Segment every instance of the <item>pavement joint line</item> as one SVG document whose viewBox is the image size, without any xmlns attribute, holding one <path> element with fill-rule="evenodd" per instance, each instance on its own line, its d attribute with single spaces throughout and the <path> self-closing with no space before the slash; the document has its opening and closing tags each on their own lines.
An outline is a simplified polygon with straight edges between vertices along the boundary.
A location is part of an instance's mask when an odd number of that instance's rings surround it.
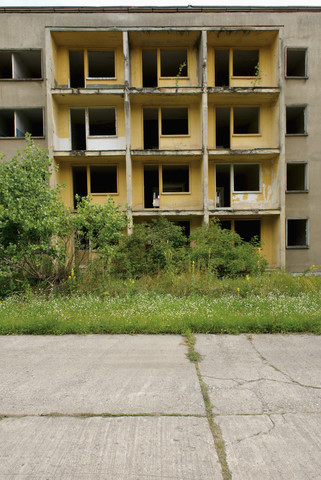
<svg viewBox="0 0 321 480">
<path fill-rule="evenodd" d="M 317 386 L 303 384 L 298 381 L 297 381 L 290 376 L 290 375 L 285 372 L 284 372 L 274 365 L 272 364 L 265 358 L 254 344 L 253 341 L 253 336 L 249 333 L 246 337 L 250 343 L 253 349 L 258 355 L 265 364 L 269 366 L 276 371 L 280 373 L 290 380 L 289 384 L 290 383 L 298 385 L 304 388 L 308 388 L 312 389 L 321 390 L 321 387 Z M 287 383 L 289 382 L 285 382 L 283 383 Z"/>
<path fill-rule="evenodd" d="M 224 440 L 221 428 L 215 421 L 215 417 L 220 415 L 214 414 L 212 405 L 209 397 L 207 384 L 204 381 L 200 372 L 199 363 L 203 357 L 195 349 L 196 338 L 192 333 L 188 332 L 185 335 L 185 343 L 188 347 L 187 358 L 193 363 L 194 363 L 206 411 L 206 415 L 213 438 L 215 447 L 221 467 L 222 475 L 223 480 L 232 480 L 232 476 L 228 466 Z"/>
<path fill-rule="evenodd" d="M 79 418 L 95 418 L 97 417 L 106 418 L 148 417 L 156 418 L 163 417 L 194 418 L 207 418 L 207 415 L 197 414 L 191 414 L 169 413 L 139 413 L 135 414 L 117 413 L 116 414 L 112 413 L 70 413 L 50 412 L 52 413 L 28 414 L 0 414 L 0 421 L 7 418 L 24 418 L 28 417 L 43 418 L 58 418 L 62 417 Z"/>
</svg>

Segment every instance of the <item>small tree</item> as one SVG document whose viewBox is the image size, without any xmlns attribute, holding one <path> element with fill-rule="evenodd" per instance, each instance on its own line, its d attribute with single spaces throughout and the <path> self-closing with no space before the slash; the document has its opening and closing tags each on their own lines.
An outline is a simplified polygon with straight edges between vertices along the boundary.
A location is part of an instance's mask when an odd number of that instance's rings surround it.
<svg viewBox="0 0 321 480">
<path fill-rule="evenodd" d="M 8 286 L 11 281 L 11 288 L 15 281 L 21 282 L 25 279 L 47 280 L 54 281 L 59 275 L 59 269 L 64 267 L 66 251 L 66 243 L 71 227 L 69 211 L 64 207 L 60 197 L 60 187 L 50 187 L 49 182 L 53 165 L 46 150 L 35 144 L 28 134 L 26 140 L 26 146 L 22 154 L 20 152 L 9 161 L 1 161 L 0 166 L 0 275 L 2 285 Z"/>
<path fill-rule="evenodd" d="M 193 232 L 191 236 L 191 241 L 192 247 L 190 250 L 191 259 L 202 269 L 207 269 L 219 276 L 232 276 L 261 273 L 266 268 L 267 264 L 266 260 L 261 256 L 258 241 L 248 242 L 243 241 L 237 233 L 227 229 L 222 229 L 219 224 L 215 220 L 211 220 L 208 225 L 204 225 Z"/>
<path fill-rule="evenodd" d="M 91 203 L 91 199 L 89 196 L 85 197 L 81 197 L 77 196 L 77 212 L 73 218 L 73 225 L 76 235 L 76 248 L 84 248 L 79 241 L 77 244 L 77 239 L 82 238 L 85 244 L 97 254 L 102 259 L 106 261 L 111 259 L 118 247 L 119 242 L 128 223 L 125 212 L 121 211 L 115 204 L 111 197 L 107 197 L 107 202 L 101 205 Z"/>
</svg>

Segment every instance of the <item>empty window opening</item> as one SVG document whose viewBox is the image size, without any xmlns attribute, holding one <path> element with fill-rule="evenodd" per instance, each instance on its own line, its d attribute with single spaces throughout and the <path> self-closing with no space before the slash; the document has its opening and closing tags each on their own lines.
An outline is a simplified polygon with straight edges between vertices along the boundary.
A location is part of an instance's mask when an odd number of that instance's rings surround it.
<svg viewBox="0 0 321 480">
<path fill-rule="evenodd" d="M 188 238 L 190 237 L 190 221 L 175 221 L 173 223 L 181 228 L 184 235 Z"/>
<path fill-rule="evenodd" d="M 38 79 L 42 77 L 41 70 L 41 51 L 25 51 L 21 52 L 13 52 L 13 79 Z"/>
<path fill-rule="evenodd" d="M 230 108 L 216 108 L 216 149 L 225 148 L 230 148 Z"/>
<path fill-rule="evenodd" d="M 306 191 L 307 187 L 306 178 L 306 163 L 287 163 L 287 191 Z"/>
<path fill-rule="evenodd" d="M 177 77 L 175 76 L 186 77 L 187 75 L 187 50 L 160 50 L 161 73 L 161 77 Z"/>
<path fill-rule="evenodd" d="M 231 221 L 227 220 L 219 220 L 218 223 L 221 228 L 222 229 L 231 230 Z"/>
<path fill-rule="evenodd" d="M 305 247 L 308 245 L 307 236 L 307 219 L 288 219 L 287 226 L 287 247 Z"/>
<path fill-rule="evenodd" d="M 215 171 L 216 173 L 216 208 L 227 208 L 231 206 L 231 189 L 230 182 L 231 184 L 230 171 L 230 165 L 216 165 Z"/>
<path fill-rule="evenodd" d="M 219 86 L 219 87 L 223 86 L 228 87 L 229 85 L 229 50 L 215 50 L 215 86 Z"/>
<path fill-rule="evenodd" d="M 5 110 L 0 110 L 0 137 L 13 137 L 15 136 L 14 125 L 14 112 L 13 110 L 9 110 L 3 109 Z"/>
<path fill-rule="evenodd" d="M 114 51 L 88 51 L 88 69 L 89 77 L 98 78 L 115 78 L 115 64 Z"/>
<path fill-rule="evenodd" d="M 36 108 L 38 109 L 25 109 L 16 111 L 16 123 L 15 121 L 16 129 L 16 137 L 24 137 L 27 132 L 34 136 L 43 136 L 43 113 L 42 109 Z"/>
<path fill-rule="evenodd" d="M 158 82 L 157 67 L 157 50 L 142 50 L 142 63 L 143 83 L 143 87 L 157 87 Z"/>
<path fill-rule="evenodd" d="M 163 192 L 164 193 L 189 192 L 189 167 L 184 165 L 163 165 L 162 170 Z"/>
<path fill-rule="evenodd" d="M 94 136 L 101 136 L 116 135 L 115 109 L 116 108 L 89 108 L 88 112 L 89 116 L 89 135 Z"/>
<path fill-rule="evenodd" d="M 25 80 L 34 79 L 38 79 L 42 78 L 41 69 L 41 50 L 32 50 L 30 51 L 1 52 L 0 53 L 0 78 L 11 79 Z"/>
<path fill-rule="evenodd" d="M 72 150 L 86 150 L 86 139 L 85 116 L 85 109 L 70 109 L 71 131 L 71 142 Z"/>
<path fill-rule="evenodd" d="M 260 191 L 260 166 L 257 164 L 235 164 L 233 168 L 234 172 L 234 191 L 238 192 L 238 191 L 242 192 L 247 191 L 256 191 L 254 192 Z"/>
<path fill-rule="evenodd" d="M 144 167 L 144 208 L 159 208 L 159 169 L 157 165 L 149 165 Z"/>
<path fill-rule="evenodd" d="M 234 134 L 259 134 L 259 107 L 234 107 Z"/>
<path fill-rule="evenodd" d="M 72 167 L 73 186 L 74 208 L 76 209 L 77 205 L 76 196 L 77 195 L 81 197 L 84 197 L 88 195 L 87 184 L 87 170 L 85 166 L 81 166 L 77 167 Z"/>
<path fill-rule="evenodd" d="M 188 134 L 188 108 L 161 108 L 162 122 L 162 135 L 183 135 Z"/>
<path fill-rule="evenodd" d="M 159 137 L 158 114 L 158 108 L 143 108 L 143 121 L 144 143 L 144 149 L 159 149 Z"/>
<path fill-rule="evenodd" d="M 286 77 L 306 77 L 306 49 L 287 49 L 286 58 Z"/>
<path fill-rule="evenodd" d="M 247 242 L 253 241 L 257 241 L 259 242 L 261 238 L 261 224 L 260 220 L 235 220 L 234 225 L 235 232 L 239 234 L 242 239 Z"/>
<path fill-rule="evenodd" d="M 233 49 L 233 76 L 255 76 L 258 64 L 259 64 L 259 50 L 241 50 Z"/>
<path fill-rule="evenodd" d="M 90 185 L 91 193 L 117 193 L 117 166 L 90 166 Z"/>
<path fill-rule="evenodd" d="M 70 79 L 70 87 L 75 88 L 83 88 L 85 84 L 84 77 L 84 51 L 69 51 L 69 57 Z"/>
<path fill-rule="evenodd" d="M 3 79 L 11 79 L 12 77 L 12 56 L 11 52 L 0 52 L 0 78 Z"/>
<path fill-rule="evenodd" d="M 289 105 L 286 109 L 286 134 L 305 134 L 305 106 L 298 106 L 294 107 Z"/>
</svg>

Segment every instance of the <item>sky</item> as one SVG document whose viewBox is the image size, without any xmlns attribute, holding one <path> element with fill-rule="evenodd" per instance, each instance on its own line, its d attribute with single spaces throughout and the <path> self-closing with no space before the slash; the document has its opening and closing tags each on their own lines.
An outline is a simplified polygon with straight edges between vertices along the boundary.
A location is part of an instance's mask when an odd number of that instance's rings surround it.
<svg viewBox="0 0 321 480">
<path fill-rule="evenodd" d="M 321 0 L 0 0 L 0 6 L 4 7 L 25 6 L 23 7 L 38 6 L 48 7 L 53 6 L 75 6 L 73 7 L 84 6 L 90 7 L 99 6 L 182 6 L 186 6 L 190 5 L 195 6 L 222 6 L 226 7 L 231 6 L 247 6 L 252 7 L 259 6 L 263 7 L 274 6 L 321 6 Z"/>
</svg>

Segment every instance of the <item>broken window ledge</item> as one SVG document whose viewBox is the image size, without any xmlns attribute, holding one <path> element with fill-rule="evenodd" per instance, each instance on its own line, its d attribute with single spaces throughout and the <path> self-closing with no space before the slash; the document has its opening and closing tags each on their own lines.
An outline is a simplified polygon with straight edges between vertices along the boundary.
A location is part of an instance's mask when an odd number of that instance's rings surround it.
<svg viewBox="0 0 321 480">
<path fill-rule="evenodd" d="M 232 137 L 250 137 L 248 136 L 255 137 L 262 137 L 262 134 L 260 133 L 232 133 Z"/>
<path fill-rule="evenodd" d="M 191 195 L 191 192 L 189 191 L 187 192 L 161 192 L 161 195 Z"/>
<path fill-rule="evenodd" d="M 0 78 L 0 81 L 18 82 L 32 81 L 33 82 L 38 81 L 42 81 L 43 79 L 43 77 L 35 78 Z"/>
<path fill-rule="evenodd" d="M 255 191 L 245 190 L 241 191 L 233 190 L 232 194 L 238 194 L 236 195 L 243 194 L 261 194 L 263 193 L 262 190 Z"/>
<path fill-rule="evenodd" d="M 158 79 L 161 80 L 188 80 L 191 78 L 188 76 L 183 76 L 180 75 L 176 76 L 159 76 Z"/>
<path fill-rule="evenodd" d="M 5 137 L 7 136 L 2 136 L 1 135 L 0 140 L 25 140 L 25 136 L 11 136 Z M 43 139 L 46 137 L 44 136 L 31 136 L 31 138 L 36 139 Z"/>
<path fill-rule="evenodd" d="M 262 80 L 262 77 L 258 76 L 243 76 L 233 75 L 232 74 L 231 79 L 242 79 L 257 80 L 257 81 Z"/>
<path fill-rule="evenodd" d="M 86 77 L 86 80 L 117 80 L 117 77 Z"/>
<path fill-rule="evenodd" d="M 161 133 L 160 138 L 172 138 L 183 137 L 187 138 L 185 137 L 189 137 L 192 135 L 188 134 L 162 134 Z"/>
<path fill-rule="evenodd" d="M 290 79 L 299 80 L 305 80 L 309 79 L 309 76 L 289 76 L 285 75 L 285 79 L 289 79 L 292 80 Z"/>
<path fill-rule="evenodd" d="M 93 197 L 104 196 L 119 196 L 119 193 L 117 192 L 90 192 L 89 194 L 93 196 Z"/>
<path fill-rule="evenodd" d="M 288 137 L 304 137 L 308 136 L 308 133 L 304 132 L 306 133 L 286 133 L 285 136 Z"/>
<path fill-rule="evenodd" d="M 118 138 L 118 137 L 117 133 L 116 135 L 88 135 L 88 139 L 94 139 L 98 138 L 96 139 L 107 138 Z"/>
<path fill-rule="evenodd" d="M 286 190 L 286 193 L 291 193 L 289 194 L 295 193 L 293 194 L 300 193 L 309 193 L 309 190 L 307 189 L 303 189 L 305 190 Z"/>
</svg>

